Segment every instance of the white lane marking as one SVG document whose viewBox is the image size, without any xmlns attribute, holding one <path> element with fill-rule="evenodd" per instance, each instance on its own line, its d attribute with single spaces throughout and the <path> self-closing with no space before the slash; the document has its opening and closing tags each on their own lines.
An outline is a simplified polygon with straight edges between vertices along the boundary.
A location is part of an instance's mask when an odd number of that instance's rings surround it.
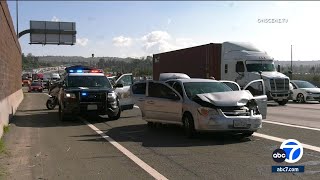
<svg viewBox="0 0 320 180">
<path fill-rule="evenodd" d="M 136 105 L 134 105 L 134 108 L 140 108 Z"/>
<path fill-rule="evenodd" d="M 286 140 L 287 139 L 284 139 L 276 137 L 263 134 L 258 133 L 254 133 L 253 136 L 254 136 L 266 139 L 275 141 L 279 142 L 283 143 L 282 142 Z M 301 143 L 303 147 L 303 148 L 311 150 L 318 152 L 320 152 L 320 147 L 310 145 L 302 143 Z"/>
<path fill-rule="evenodd" d="M 271 121 L 263 120 L 262 122 L 273 124 L 285 126 L 298 128 L 311 130 L 320 131 L 320 130 L 319 128 L 315 128 L 303 126 L 290 124 L 283 123 L 279 122 Z"/>
<path fill-rule="evenodd" d="M 100 135 L 115 147 L 124 154 L 130 159 L 156 179 L 159 180 L 167 180 L 167 178 L 154 169 L 136 156 L 124 147 L 110 137 L 108 136 L 96 127 L 87 121 L 81 118 L 83 122 L 87 125 L 98 134 Z"/>
</svg>

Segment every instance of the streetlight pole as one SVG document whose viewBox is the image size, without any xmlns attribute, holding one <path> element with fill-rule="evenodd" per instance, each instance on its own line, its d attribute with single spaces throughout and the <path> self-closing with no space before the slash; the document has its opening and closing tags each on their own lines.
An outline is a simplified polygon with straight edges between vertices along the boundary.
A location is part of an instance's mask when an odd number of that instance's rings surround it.
<svg viewBox="0 0 320 180">
<path fill-rule="evenodd" d="M 290 79 L 292 79 L 293 75 L 293 71 L 292 58 L 292 44 L 291 46 L 291 75 Z"/>
</svg>

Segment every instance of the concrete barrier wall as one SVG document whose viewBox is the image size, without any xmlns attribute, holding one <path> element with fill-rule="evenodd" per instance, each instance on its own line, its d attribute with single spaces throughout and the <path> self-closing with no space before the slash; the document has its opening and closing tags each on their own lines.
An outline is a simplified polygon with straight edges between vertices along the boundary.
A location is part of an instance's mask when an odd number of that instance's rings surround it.
<svg viewBox="0 0 320 180">
<path fill-rule="evenodd" d="M 0 101 L 0 137 L 2 137 L 3 133 L 3 127 L 8 125 L 9 121 L 10 118 L 14 115 L 23 99 L 23 93 L 21 89 L 10 95 L 6 98 Z"/>
<path fill-rule="evenodd" d="M 14 114 L 16 110 L 23 98 L 23 94 L 21 88 L 21 81 L 22 63 L 21 48 L 13 25 L 13 21 L 6 1 L 0 0 L 0 139 L 3 133 L 3 126 L 8 124 L 9 118 Z"/>
</svg>

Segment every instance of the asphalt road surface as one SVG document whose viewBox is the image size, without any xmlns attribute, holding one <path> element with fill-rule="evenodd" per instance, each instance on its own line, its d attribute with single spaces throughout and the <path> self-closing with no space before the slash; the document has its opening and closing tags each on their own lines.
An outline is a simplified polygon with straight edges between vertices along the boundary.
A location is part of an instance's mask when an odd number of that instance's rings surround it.
<svg viewBox="0 0 320 180">
<path fill-rule="evenodd" d="M 57 108 L 51 111 L 46 109 L 45 104 L 48 97 L 45 93 L 25 93 L 25 97 L 15 117 L 10 123 L 10 130 L 3 138 L 6 150 L 0 156 L 1 179 L 21 179 L 25 180 L 48 179 L 131 179 L 234 179 L 320 179 L 320 103 L 297 104 L 291 103 L 285 106 L 269 105 L 267 118 L 263 123 L 263 128 L 252 137 L 243 139 L 236 136 L 217 134 L 202 134 L 194 139 L 187 139 L 181 128 L 174 126 L 163 126 L 151 129 L 146 124 L 141 118 L 140 110 L 136 108 L 123 112 L 120 120 L 110 121 L 106 118 L 89 115 L 85 117 L 79 117 L 75 120 L 67 122 L 59 122 Z M 281 139 L 296 139 L 305 144 L 303 158 L 295 164 L 281 163 L 274 162 L 271 153 L 281 145 Z M 272 165 L 300 165 L 305 166 L 305 173 L 271 173 Z"/>
</svg>

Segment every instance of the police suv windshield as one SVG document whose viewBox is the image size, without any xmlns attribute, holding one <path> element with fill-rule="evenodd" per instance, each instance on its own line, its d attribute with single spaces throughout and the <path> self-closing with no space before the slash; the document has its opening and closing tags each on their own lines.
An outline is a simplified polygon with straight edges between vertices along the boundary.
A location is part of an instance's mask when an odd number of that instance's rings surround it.
<svg viewBox="0 0 320 180">
<path fill-rule="evenodd" d="M 111 84 L 110 83 L 106 77 L 102 76 L 69 76 L 67 80 L 67 86 L 70 87 L 97 87 L 112 88 Z"/>
</svg>

